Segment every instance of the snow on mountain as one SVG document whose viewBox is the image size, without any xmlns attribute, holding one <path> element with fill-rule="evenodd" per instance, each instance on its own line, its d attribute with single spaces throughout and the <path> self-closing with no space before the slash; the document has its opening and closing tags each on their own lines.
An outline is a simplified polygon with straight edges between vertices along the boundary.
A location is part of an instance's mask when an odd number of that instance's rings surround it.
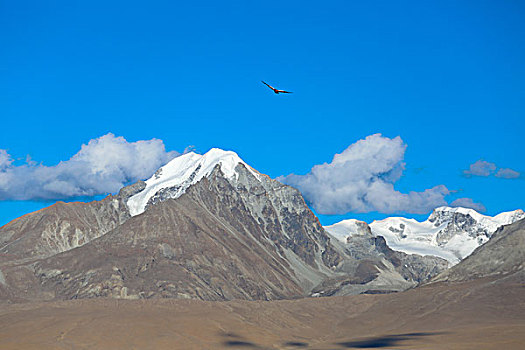
<svg viewBox="0 0 525 350">
<path fill-rule="evenodd" d="M 479 246 L 487 242 L 495 231 L 500 227 L 525 218 L 525 213 L 521 210 L 501 213 L 493 217 L 482 215 L 472 209 L 462 208 L 440 207 L 435 209 L 426 221 L 420 222 L 416 220 L 399 217 L 392 217 L 372 222 L 369 226 L 374 236 L 383 236 L 391 249 L 409 254 L 432 255 L 446 259 L 452 264 L 456 264 L 469 255 Z M 349 236 L 360 234 L 357 228 L 358 220 L 345 220 L 324 228 L 342 242 L 346 242 Z M 363 231 L 362 223 L 359 230 Z"/>
<path fill-rule="evenodd" d="M 347 219 L 332 225 L 324 226 L 325 230 L 343 243 L 347 243 L 348 238 L 352 236 L 357 236 L 372 235 L 369 225 L 365 222 L 354 219 Z"/>
<path fill-rule="evenodd" d="M 414 219 L 409 219 L 401 217 L 392 217 L 381 220 L 372 222 L 370 225 L 373 234 L 377 236 L 383 236 L 387 242 L 387 244 L 391 249 L 404 252 L 408 254 L 431 255 L 437 256 L 445 259 L 454 264 L 458 263 L 462 259 L 453 252 L 438 244 L 436 237 L 441 231 L 446 229 L 448 222 L 444 222 L 437 226 L 428 220 L 420 222 Z M 475 247 L 471 247 L 471 242 L 462 242 L 469 245 L 468 249 L 475 249 Z"/>
<path fill-rule="evenodd" d="M 261 175 L 249 166 L 233 151 L 225 151 L 217 148 L 213 148 L 203 155 L 190 152 L 176 158 L 157 170 L 155 174 L 149 179 L 145 181 L 146 186 L 143 190 L 129 198 L 127 203 L 131 216 L 135 216 L 144 212 L 148 204 L 155 202 L 157 200 L 164 200 L 170 198 L 174 199 L 180 197 L 186 190 L 189 187 L 210 174 L 218 164 L 226 178 L 235 180 L 239 177 L 236 168 L 238 164 L 243 164 L 257 179 Z"/>
</svg>

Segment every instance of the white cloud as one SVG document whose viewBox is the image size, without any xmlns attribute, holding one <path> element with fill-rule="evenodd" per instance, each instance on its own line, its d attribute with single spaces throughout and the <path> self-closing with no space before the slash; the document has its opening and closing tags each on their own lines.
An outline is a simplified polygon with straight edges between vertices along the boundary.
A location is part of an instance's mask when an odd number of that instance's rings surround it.
<svg viewBox="0 0 525 350">
<path fill-rule="evenodd" d="M 486 177 L 494 175 L 495 177 L 507 179 L 515 179 L 519 178 L 521 174 L 513 169 L 507 168 L 498 168 L 495 163 L 488 162 L 483 160 L 479 160 L 469 166 L 469 170 L 464 170 L 463 174 L 467 177 L 477 176 Z"/>
<path fill-rule="evenodd" d="M 166 152 L 163 141 L 158 139 L 133 142 L 128 142 L 122 137 L 117 137 L 110 133 L 96 139 L 90 140 L 88 144 L 82 145 L 80 151 L 67 160 L 53 166 L 38 164 L 28 158 L 27 164 L 19 165 L 14 165 L 12 159 L 5 150 L 0 150 L 0 200 L 35 200 L 62 199 L 80 196 L 89 196 L 107 193 L 114 193 L 127 183 L 146 178 L 150 176 L 160 167 L 180 154 L 176 152 Z"/>
<path fill-rule="evenodd" d="M 350 212 L 363 212 L 378 211 L 384 213 L 404 212 L 413 213 L 426 213 L 436 207 L 448 204 L 444 198 L 450 191 L 443 185 L 439 185 L 421 192 L 402 193 L 394 189 L 394 184 L 402 175 L 405 165 L 403 161 L 406 146 L 400 137 L 390 138 L 384 137 L 380 134 L 374 134 L 351 145 L 341 153 L 335 155 L 331 163 L 326 163 L 314 166 L 307 175 L 297 175 L 293 174 L 277 179 L 282 182 L 298 188 L 306 199 L 316 211 L 322 214 L 344 214 Z"/>
<path fill-rule="evenodd" d="M 464 170 L 463 172 L 467 177 L 474 176 L 485 176 L 483 177 L 489 176 L 494 173 L 497 167 L 494 163 L 488 162 L 483 160 L 479 160 L 469 166 L 469 170 Z"/>
<path fill-rule="evenodd" d="M 6 150 L 0 149 L 0 171 L 4 170 L 5 169 L 11 165 L 13 161 L 11 157 L 7 152 Z"/>
<path fill-rule="evenodd" d="M 500 168 L 496 174 L 495 175 L 496 177 L 508 179 L 514 179 L 519 178 L 521 174 L 518 172 L 512 169 L 508 168 Z"/>
<path fill-rule="evenodd" d="M 479 212 L 485 212 L 486 210 L 485 206 L 481 203 L 476 203 L 470 198 L 459 198 L 455 200 L 450 204 L 453 207 L 461 207 L 470 208 L 475 210 Z"/>
</svg>

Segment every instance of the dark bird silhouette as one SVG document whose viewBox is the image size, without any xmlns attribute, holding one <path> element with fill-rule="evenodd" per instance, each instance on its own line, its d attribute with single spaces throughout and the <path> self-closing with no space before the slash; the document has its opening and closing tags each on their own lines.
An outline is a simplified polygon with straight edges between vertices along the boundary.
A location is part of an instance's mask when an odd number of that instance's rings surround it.
<svg viewBox="0 0 525 350">
<path fill-rule="evenodd" d="M 293 92 L 282 90 L 280 90 L 275 88 L 263 81 L 261 82 L 264 84 L 274 91 L 274 93 L 278 94 L 281 93 L 291 93 Z"/>
</svg>

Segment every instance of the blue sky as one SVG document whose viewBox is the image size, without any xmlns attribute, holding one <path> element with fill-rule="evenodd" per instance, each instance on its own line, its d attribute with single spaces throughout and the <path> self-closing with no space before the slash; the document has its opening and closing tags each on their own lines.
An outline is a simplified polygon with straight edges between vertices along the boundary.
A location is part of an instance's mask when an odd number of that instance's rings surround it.
<svg viewBox="0 0 525 350">
<path fill-rule="evenodd" d="M 251 166 L 273 177 L 291 174 L 306 175 L 314 165 L 332 161 L 333 155 L 374 133 L 392 139 L 399 135 L 407 147 L 404 155 L 405 171 L 394 187 L 400 192 L 421 191 L 442 184 L 452 191 L 446 201 L 464 196 L 484 205 L 488 214 L 525 207 L 525 173 L 523 125 L 525 106 L 525 4 L 520 1 L 364 1 L 295 1 L 260 3 L 242 1 L 156 2 L 150 5 L 143 2 L 0 1 L 0 146 L 14 161 L 11 166 L 24 164 L 26 157 L 50 167 L 71 158 L 89 141 L 110 133 L 130 141 L 161 139 L 167 149 L 181 152 L 192 144 L 199 153 L 214 147 L 234 150 Z M 0 203 L 0 225 L 53 202 L 3 199 Z M 463 171 L 480 159 L 523 174 L 515 180 L 490 176 L 464 176 Z M 369 220 L 392 215 L 374 212 L 320 216 L 324 224 L 351 217 Z M 295 93 L 290 95 L 274 95 L 260 80 Z"/>
</svg>

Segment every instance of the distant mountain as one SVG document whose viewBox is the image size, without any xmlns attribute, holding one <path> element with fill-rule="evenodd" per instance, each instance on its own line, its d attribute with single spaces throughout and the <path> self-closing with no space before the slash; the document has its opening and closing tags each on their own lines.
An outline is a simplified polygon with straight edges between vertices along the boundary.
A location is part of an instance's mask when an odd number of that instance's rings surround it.
<svg viewBox="0 0 525 350">
<path fill-rule="evenodd" d="M 509 225 L 502 226 L 495 232 L 487 243 L 475 249 L 473 253 L 457 265 L 433 278 L 432 282 L 448 281 L 449 282 L 466 281 L 486 277 L 496 277 L 501 278 L 516 272 L 523 271 L 525 264 L 525 220 L 521 220 Z"/>
<path fill-rule="evenodd" d="M 524 210 L 518 210 L 502 213 L 493 217 L 482 215 L 471 209 L 463 208 L 440 207 L 434 210 L 427 220 L 423 222 L 400 217 L 393 217 L 373 222 L 369 225 L 363 222 L 351 219 L 347 220 L 325 227 L 327 231 L 342 242 L 346 242 L 348 238 L 370 230 L 374 236 L 380 236 L 384 237 L 389 247 L 394 250 L 410 254 L 429 255 L 444 258 L 452 264 L 456 264 L 469 255 L 478 247 L 487 242 L 495 231 L 500 227 L 525 218 Z"/>
<path fill-rule="evenodd" d="M 423 256 L 394 251 L 388 247 L 384 238 L 380 236 L 375 237 L 365 223 L 357 222 L 356 227 L 360 233 L 347 238 L 344 243 L 339 243 L 335 240 L 333 244 L 344 253 L 345 258 L 340 266 L 340 270 L 346 271 L 345 275 L 327 279 L 313 290 L 312 295 L 317 296 L 342 295 L 348 295 L 366 293 L 372 294 L 377 293 L 385 293 L 399 291 L 414 287 L 427 280 L 448 268 L 448 262 L 438 257 L 430 256 Z"/>
<path fill-rule="evenodd" d="M 132 298 L 192 298 L 210 300 L 249 299 L 278 299 L 325 295 L 399 291 L 412 287 L 444 270 L 447 264 L 439 258 L 423 257 L 395 252 L 387 247 L 384 239 L 367 234 L 345 245 L 331 239 L 307 206 L 299 191 L 258 172 L 245 163 L 233 152 L 213 149 L 203 155 L 188 153 L 176 158 L 161 168 L 149 179 L 124 188 L 115 196 L 89 203 L 61 203 L 17 219 L 0 230 L 0 297 L 11 300 L 92 298 L 97 297 Z"/>
</svg>

